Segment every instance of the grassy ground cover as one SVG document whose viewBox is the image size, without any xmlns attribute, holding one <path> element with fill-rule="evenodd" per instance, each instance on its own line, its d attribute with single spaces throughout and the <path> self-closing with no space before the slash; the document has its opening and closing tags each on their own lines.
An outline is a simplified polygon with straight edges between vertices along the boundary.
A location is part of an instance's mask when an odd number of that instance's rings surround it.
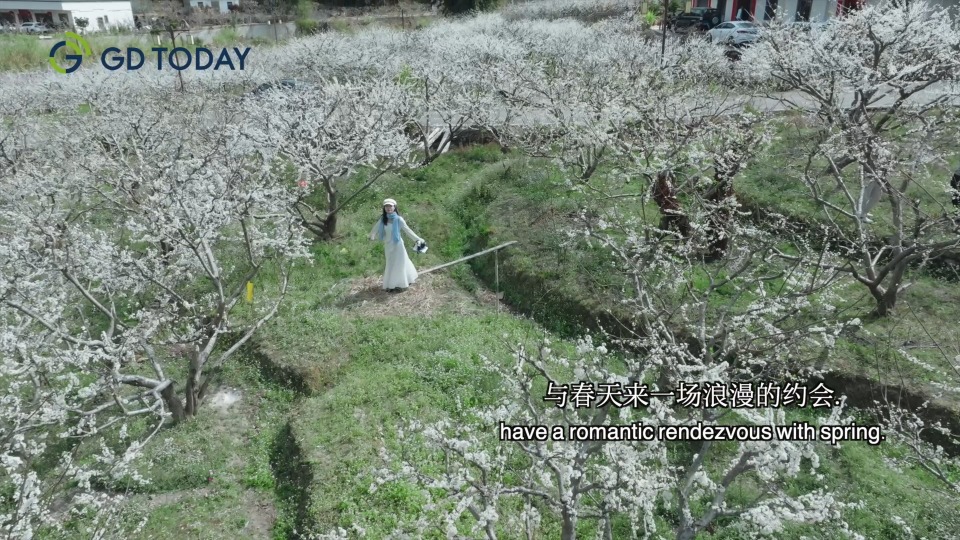
<svg viewBox="0 0 960 540">
<path fill-rule="evenodd" d="M 498 382 L 479 368 L 479 355 L 511 362 L 508 346 L 518 341 L 531 342 L 546 332 L 569 338 L 616 295 L 617 281 L 604 267 L 603 253 L 562 249 L 558 227 L 581 201 L 558 185 L 559 173 L 546 165 L 500 154 L 498 147 L 478 147 L 445 155 L 428 167 L 385 179 L 342 215 L 338 239 L 315 247 L 313 264 L 300 266 L 293 275 L 286 303 L 239 360 L 228 364 L 204 415 L 162 432 L 148 450 L 157 465 L 147 472 L 152 484 L 130 495 L 124 526 L 131 530 L 145 516 L 147 525 L 129 538 L 298 538 L 294 531 L 363 525 L 371 539 L 383 537 L 399 517 L 417 511 L 422 502 L 410 485 L 391 484 L 371 494 L 369 467 L 378 464 L 378 447 L 394 444 L 393 431 L 406 420 L 458 416 L 457 401 L 467 406 L 488 403 L 499 395 Z M 846 443 L 839 449 L 821 451 L 823 477 L 799 477 L 779 487 L 790 493 L 825 486 L 847 501 L 863 500 L 863 506 L 844 513 L 853 528 L 869 539 L 946 538 L 960 528 L 960 508 L 937 492 L 938 487 L 922 470 L 891 468 L 886 459 L 905 450 L 890 444 Z M 416 286 L 403 294 L 389 295 L 378 289 L 383 262 L 382 246 L 365 238 L 378 215 L 381 199 L 397 198 L 402 215 L 432 249 L 414 260 L 420 270 L 506 240 L 521 240 L 505 252 L 421 278 Z M 916 317 L 901 316 L 872 324 L 871 331 L 890 340 L 915 339 L 920 328 L 941 339 L 950 331 L 938 322 L 957 315 L 958 289 L 923 277 L 904 299 Z M 836 362 L 848 369 L 899 376 L 915 385 L 936 382 L 936 370 L 917 365 L 880 366 L 875 343 L 847 339 Z M 780 537 L 788 540 L 844 538 L 836 527 L 795 526 Z M 276 294 L 278 277 L 269 271 L 256 280 L 254 311 Z M 757 487 L 747 478 L 731 490 L 732 501 L 748 501 Z M 740 539 L 734 527 L 722 525 L 700 539 Z M 661 532 L 675 522 L 676 516 L 661 510 L 656 521 Z M 556 537 L 557 524 L 549 519 L 543 524 L 542 538 Z M 494 279 L 511 308 L 497 307 Z M 812 412 L 793 411 L 787 420 L 812 420 Z M 676 445 L 677 460 L 695 450 L 688 445 Z M 595 525 L 584 521 L 581 533 L 592 534 Z M 626 535 L 626 523 L 618 522 L 615 534 Z M 930 360 L 919 347 L 918 358 Z"/>
<path fill-rule="evenodd" d="M 117 521 L 108 526 L 108 530 L 130 539 L 157 539 L 175 536 L 207 539 L 270 538 L 278 518 L 282 489 L 278 484 L 271 464 L 283 422 L 294 401 L 294 392 L 263 378 L 249 354 L 245 352 L 234 362 L 228 363 L 218 381 L 218 388 L 208 400 L 204 414 L 179 425 L 162 429 L 146 448 L 146 460 L 154 464 L 150 467 L 142 466 L 142 472 L 150 482 L 145 486 L 121 482 L 109 487 L 128 496 Z M 65 536 L 47 530 L 40 538 L 85 538 L 86 521 L 74 520 L 68 525 Z"/>
<path fill-rule="evenodd" d="M 508 335 L 533 334 L 530 329 L 496 319 L 496 327 L 484 326 L 484 316 L 472 310 L 467 316 L 450 304 L 425 316 L 394 317 L 387 313 L 372 314 L 361 306 L 376 299 L 373 293 L 363 296 L 363 287 L 375 287 L 380 260 L 376 258 L 355 271 L 364 278 L 343 296 L 331 293 L 330 300 L 355 312 L 314 307 L 313 315 L 296 317 L 297 323 L 312 320 L 317 330 L 296 334 L 300 351 L 313 351 L 310 357 L 313 364 L 333 363 L 338 373 L 327 391 L 303 401 L 290 427 L 313 472 L 306 522 L 322 528 L 363 522 L 375 536 L 393 524 L 393 516 L 417 508 L 418 500 L 411 490 L 398 486 L 385 493 L 369 494 L 366 468 L 376 462 L 375 449 L 385 440 L 373 426 L 383 427 L 386 434 L 412 411 L 425 420 L 441 414 L 453 414 L 451 392 L 468 401 L 484 402 L 490 384 L 471 379 L 477 375 L 463 359 L 484 350 L 498 351 L 499 345 L 481 338 L 481 332 L 507 331 Z M 540 164 L 528 168 L 515 158 L 499 163 L 494 149 L 477 148 L 465 154 L 444 157 L 439 163 L 394 182 L 389 193 L 417 193 L 415 205 L 429 204 L 432 213 L 458 215 L 455 235 L 465 251 L 518 238 L 523 246 L 499 258 L 500 284 L 507 301 L 549 291 L 542 298 L 562 298 L 556 301 L 542 300 L 540 313 L 530 301 L 539 322 L 571 336 L 578 327 L 565 319 L 574 313 L 558 304 L 566 294 L 582 298 L 585 313 L 610 297 L 595 297 L 609 285 L 591 271 L 558 271 L 555 228 L 535 226 L 536 216 L 568 213 L 576 200 L 551 187 L 558 177 Z M 919 470 L 895 471 L 886 466 L 883 453 L 903 451 L 889 445 L 874 449 L 855 443 L 827 453 L 824 479 L 800 478 L 786 489 L 799 489 L 820 481 L 844 494 L 847 500 L 864 500 L 863 508 L 850 511 L 848 517 L 869 538 L 906 538 L 893 517 L 902 518 L 918 534 L 940 537 L 957 524 L 936 517 L 936 485 Z M 796 526 L 786 538 L 831 538 L 841 533 L 835 530 Z M 535 270 L 539 289 L 513 278 Z M 373 309 L 390 312 L 395 298 L 382 297 L 383 304 L 374 304 Z M 474 286 L 469 275 L 457 278 L 464 291 Z M 735 532 L 719 530 L 713 538 L 737 538 Z M 480 258 L 480 274 L 491 266 L 491 257 Z M 367 226 L 352 225 L 354 237 L 367 233 Z M 442 285 L 447 294 L 459 292 L 454 283 Z M 437 292 L 437 282 L 425 280 L 431 295 Z M 868 351 L 850 361 L 869 362 Z M 456 363 L 445 355 L 452 350 L 459 351 Z M 447 258 L 457 256 L 455 244 L 451 242 Z M 415 209 L 408 214 L 422 220 L 422 212 Z M 414 229 L 430 239 L 430 229 Z M 272 330 L 262 341 L 278 339 Z M 583 254 L 584 265 L 598 264 Z M 402 208 L 408 196 L 397 196 Z M 916 294 L 931 293 L 919 286 Z M 662 526 L 673 518 L 664 514 Z M 440 349 L 439 358 L 428 352 Z M 790 417 L 802 420 L 802 412 Z M 742 487 L 744 499 L 750 488 Z"/>
<path fill-rule="evenodd" d="M 749 207 L 770 209 L 801 221 L 813 223 L 825 222 L 826 218 L 816 204 L 802 178 L 807 159 L 806 151 L 815 132 L 801 116 L 791 113 L 780 116 L 781 121 L 776 124 L 775 142 L 765 153 L 751 163 L 738 178 L 737 193 L 741 203 Z M 932 141 L 935 148 L 946 158 L 945 163 L 931 163 L 926 173 L 919 172 L 905 193 L 920 201 L 922 210 L 931 215 L 941 215 L 945 207 L 950 208 L 950 195 L 946 192 L 952 172 L 960 165 L 960 155 L 955 154 L 955 137 L 947 135 Z M 821 175 L 828 165 L 824 159 L 812 160 L 811 174 L 822 179 L 825 198 L 842 209 L 852 210 L 850 203 L 828 175 Z M 877 236 L 889 235 L 893 230 L 890 207 L 882 201 L 872 212 Z M 851 186 L 859 186 L 856 167 L 852 165 L 844 170 L 845 183 Z M 841 219 L 840 223 L 853 231 L 853 224 Z M 859 189 L 852 196 L 859 197 Z"/>
<path fill-rule="evenodd" d="M 571 193 L 559 180 L 559 172 L 547 162 L 521 164 L 515 161 L 513 165 L 492 165 L 461 206 L 476 205 L 469 224 L 471 249 L 475 250 L 516 239 L 523 248 L 510 250 L 499 258 L 499 276 L 506 300 L 554 331 L 565 333 L 578 328 L 594 326 L 598 316 L 609 310 L 623 319 L 627 314 L 617 312 L 618 300 L 623 297 L 622 284 L 609 269 L 610 256 L 581 242 L 565 247 L 562 228 L 578 208 L 598 208 L 583 195 Z M 913 284 L 902 294 L 896 315 L 878 320 L 869 316 L 875 305 L 865 287 L 846 278 L 839 283 L 840 308 L 847 317 L 865 320 L 863 331 L 845 337 L 831 363 L 842 371 L 865 375 L 884 384 L 894 383 L 933 396 L 943 393 L 938 402 L 960 411 L 960 395 L 953 389 L 960 387 L 960 373 L 954 359 L 960 350 L 954 327 L 940 323 L 960 319 L 960 287 L 922 272 L 911 272 L 907 279 Z M 796 140 L 785 138 L 769 152 L 771 164 L 764 158 L 737 183 L 737 194 L 751 205 L 772 210 L 811 224 L 820 218 L 802 196 L 801 187 L 761 188 L 757 182 L 777 182 L 777 171 L 797 164 L 786 161 Z M 599 175 L 590 181 L 606 194 L 617 196 L 631 193 L 636 187 L 623 187 Z M 490 257 L 470 261 L 476 273 L 488 284 L 495 280 L 495 270 Z M 659 219 L 655 208 L 638 204 L 618 208 L 649 222 Z M 922 179 L 932 194 L 944 171 L 938 168 L 932 177 Z M 905 348 L 911 361 L 890 353 L 890 348 Z M 616 323 L 608 319 L 607 328 L 616 328 Z"/>
</svg>

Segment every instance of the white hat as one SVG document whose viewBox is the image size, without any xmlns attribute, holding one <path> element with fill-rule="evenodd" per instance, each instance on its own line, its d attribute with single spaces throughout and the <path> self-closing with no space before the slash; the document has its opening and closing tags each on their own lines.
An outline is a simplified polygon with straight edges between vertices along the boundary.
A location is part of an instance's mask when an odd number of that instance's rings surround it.
<svg viewBox="0 0 960 540">
<path fill-rule="evenodd" d="M 390 198 L 383 200 L 383 205 L 381 206 L 392 205 L 395 207 L 398 205 L 394 199 L 388 199 Z"/>
</svg>

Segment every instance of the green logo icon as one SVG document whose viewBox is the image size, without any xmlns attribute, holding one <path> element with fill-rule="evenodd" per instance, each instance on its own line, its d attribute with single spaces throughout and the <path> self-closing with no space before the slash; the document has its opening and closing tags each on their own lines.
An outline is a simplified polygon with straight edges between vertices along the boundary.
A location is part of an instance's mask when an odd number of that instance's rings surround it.
<svg viewBox="0 0 960 540">
<path fill-rule="evenodd" d="M 83 56 L 93 56 L 92 51 L 87 41 L 82 37 L 73 32 L 66 32 L 66 37 L 68 40 L 58 42 L 52 48 L 49 55 L 49 62 L 52 68 L 56 71 L 63 74 L 68 74 L 77 70 L 80 66 Z M 76 54 L 66 54 L 65 59 L 74 63 L 65 69 L 57 63 L 55 56 L 58 50 L 65 46 Z"/>
</svg>

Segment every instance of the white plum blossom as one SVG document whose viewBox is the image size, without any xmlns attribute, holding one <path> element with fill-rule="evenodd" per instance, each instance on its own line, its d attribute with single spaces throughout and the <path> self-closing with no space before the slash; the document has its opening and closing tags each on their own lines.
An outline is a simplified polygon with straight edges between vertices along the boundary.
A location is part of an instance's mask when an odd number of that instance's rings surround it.
<svg viewBox="0 0 960 540">
<path fill-rule="evenodd" d="M 786 178 L 805 184 L 824 224 L 824 235 L 833 238 L 846 260 L 820 262 L 823 267 L 842 270 L 867 288 L 876 303 L 876 313 L 882 317 L 894 310 L 900 293 L 908 286 L 906 272 L 911 265 L 932 261 L 960 247 L 960 237 L 946 191 L 947 178 L 924 202 L 915 193 L 932 191 L 921 180 L 946 164 L 946 157 L 936 141 L 955 139 L 958 94 L 955 86 L 960 80 L 960 24 L 937 4 L 922 2 L 885 2 L 872 3 L 816 31 L 800 32 L 792 25 L 774 25 L 765 31 L 765 38 L 742 55 L 740 76 L 754 84 L 772 81 L 790 91 L 782 102 L 802 114 L 810 131 L 804 153 L 810 156 L 803 171 L 784 171 Z"/>
</svg>

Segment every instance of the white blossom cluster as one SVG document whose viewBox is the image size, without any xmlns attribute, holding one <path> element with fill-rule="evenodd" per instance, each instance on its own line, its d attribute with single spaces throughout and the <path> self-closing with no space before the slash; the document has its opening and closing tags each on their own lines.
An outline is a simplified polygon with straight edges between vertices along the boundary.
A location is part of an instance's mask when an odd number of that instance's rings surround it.
<svg viewBox="0 0 960 540">
<path fill-rule="evenodd" d="M 96 450 L 97 460 L 76 464 L 64 452 L 61 469 L 81 487 L 67 507 L 111 510 L 110 497 L 93 486 L 137 476 L 134 457 L 165 421 L 197 414 L 208 387 L 208 376 L 278 310 L 292 265 L 306 257 L 309 235 L 332 236 L 338 212 L 387 170 L 428 163 L 443 150 L 430 137 L 441 127 L 453 138 L 472 129 L 485 130 L 502 143 L 561 164 L 570 189 L 596 196 L 597 213 L 568 230 L 573 241 L 603 246 L 623 279 L 623 310 L 631 314 L 632 339 L 582 340 L 573 358 L 555 354 L 545 342 L 534 353 L 518 346 L 513 370 L 492 359 L 485 365 L 502 378 L 501 401 L 430 425 L 413 424 L 398 435 L 405 449 L 426 443 L 437 459 L 384 454 L 387 464 L 373 488 L 396 479 L 414 480 L 431 502 L 405 533 L 496 538 L 532 535 L 550 518 L 572 539 L 578 522 L 591 521 L 603 531 L 615 516 L 627 516 L 639 536 L 692 538 L 722 518 L 738 518 L 743 534 L 776 535 L 787 522 L 841 521 L 846 503 L 821 490 L 789 497 L 781 488 L 784 480 L 819 467 L 815 444 L 783 441 L 736 443 L 732 455 L 704 442 L 694 456 L 677 458 L 666 441 L 498 442 L 490 428 L 498 424 L 610 426 L 635 421 L 666 425 L 716 424 L 732 419 L 761 426 L 785 421 L 777 410 L 691 411 L 657 400 L 646 410 L 559 410 L 541 401 L 546 381 L 647 382 L 668 391 L 678 382 L 734 382 L 810 375 L 796 367 L 831 351 L 840 333 L 860 322 L 835 323 L 837 276 L 847 272 L 869 288 L 881 306 L 893 304 L 907 266 L 958 246 L 946 214 L 926 215 L 907 193 L 913 179 L 942 160 L 928 142 L 948 129 L 952 109 L 907 100 L 933 83 L 958 81 L 958 26 L 919 3 L 867 8 L 820 31 L 800 34 L 776 26 L 731 69 L 721 49 L 703 41 L 654 43 L 630 15 L 638 3 L 626 0 L 534 2 L 408 33 L 376 28 L 351 36 L 326 33 L 251 52 L 246 72 L 107 71 L 85 68 L 67 77 L 45 72 L 0 76 L 0 384 L 0 458 L 3 488 L 14 495 L 0 517 L 0 533 L 29 538 L 42 526 L 56 526 L 49 480 L 31 471 L 31 461 L 54 449 L 55 439 L 76 439 Z M 810 169 L 798 175 L 820 208 L 850 249 L 836 254 L 789 235 L 785 221 L 776 238 L 741 214 L 734 177 L 772 141 L 772 131 L 716 82 L 731 77 L 756 88 L 785 83 L 805 99 L 794 102 L 820 130 L 812 152 L 832 168 L 828 185 Z M 282 282 L 252 321 L 238 322 L 236 312 L 246 287 L 265 267 L 276 268 Z M 928 470 L 950 481 L 941 451 L 921 444 L 919 418 L 895 415 L 892 423 Z M 636 199 L 609 202 L 589 182 L 602 169 L 637 189 Z M 735 508 L 725 500 L 731 486 L 748 477 L 763 490 L 751 505 Z M 879 245 L 868 216 L 880 199 L 889 206 L 894 233 Z M 373 172 L 360 192 L 340 193 L 341 180 L 362 168 Z M 661 506 L 675 511 L 679 521 L 675 531 L 658 531 L 653 517 Z M 306 84 L 246 96 L 256 86 L 288 78 Z M 654 202 L 660 215 L 641 220 L 632 206 Z M 173 386 L 173 370 L 189 373 L 181 389 Z M 227 334 L 240 341 L 220 348 Z"/>
<path fill-rule="evenodd" d="M 584 521 L 595 523 L 599 532 L 609 527 L 614 515 L 628 517 L 638 538 L 693 537 L 720 517 L 741 517 L 736 527 L 747 537 L 774 536 L 788 523 L 841 522 L 843 509 L 849 506 L 824 489 L 789 497 L 780 487 L 782 480 L 819 468 L 816 441 L 737 442 L 734 455 L 720 453 L 714 443 L 703 442 L 699 454 L 679 461 L 671 455 L 671 441 L 574 441 L 560 440 L 500 441 L 500 426 L 611 426 L 642 422 L 649 425 L 682 425 L 697 422 L 716 425 L 721 411 L 686 411 L 663 400 L 652 400 L 647 410 L 624 408 L 561 409 L 543 400 L 545 383 L 566 384 L 582 381 L 616 383 L 650 380 L 668 360 L 654 360 L 662 352 L 653 350 L 641 359 L 611 354 L 607 346 L 588 336 L 578 342 L 574 357 L 558 356 L 545 338 L 534 352 L 518 344 L 514 366 L 484 358 L 485 368 L 499 375 L 503 397 L 491 406 L 460 411 L 458 418 L 426 423 L 412 421 L 397 433 L 399 453 L 380 447 L 385 466 L 377 471 L 371 492 L 390 482 L 405 481 L 421 487 L 428 502 L 422 515 L 399 526 L 394 535 L 437 533 L 449 537 L 499 538 L 528 537 L 542 531 L 545 514 L 560 525 L 562 538 L 576 538 L 577 523 Z M 740 423 L 759 425 L 785 425 L 785 412 L 777 409 L 737 410 Z M 741 481 L 763 486 L 764 492 L 746 507 L 725 503 L 725 494 Z M 663 506 L 674 509 L 681 517 L 676 531 L 659 530 L 653 516 Z M 725 380 L 731 369 L 722 368 L 704 376 L 709 380 Z M 841 420 L 842 406 L 822 421 L 833 424 Z M 706 509 L 697 515 L 691 503 L 707 502 Z M 422 448 L 436 452 L 429 459 Z"/>
<path fill-rule="evenodd" d="M 898 295 L 908 286 L 904 273 L 913 264 L 932 261 L 960 247 L 960 239 L 949 195 L 949 175 L 937 171 L 949 164 L 945 146 L 955 139 L 960 93 L 960 24 L 944 10 L 926 2 L 879 2 L 835 21 L 816 31 L 800 32 L 790 26 L 776 25 L 765 31 L 764 39 L 743 54 L 739 76 L 753 81 L 774 80 L 788 90 L 789 108 L 802 113 L 812 132 L 804 152 L 811 156 L 805 171 L 785 171 L 785 179 L 805 185 L 846 261 L 840 264 L 830 261 L 821 266 L 842 270 L 865 286 L 877 304 L 876 312 L 883 317 L 896 307 Z M 938 176 L 943 177 L 941 186 L 931 187 L 925 180 Z M 930 193 L 923 202 L 917 192 Z"/>
<path fill-rule="evenodd" d="M 574 18 L 589 21 L 594 21 L 635 12 L 641 7 L 641 2 L 637 0 L 533 0 L 519 3 L 512 3 L 504 8 L 503 14 L 506 19 L 542 19 L 551 20 L 563 18 Z"/>
<path fill-rule="evenodd" d="M 3 465 L 4 514 L 0 516 L 0 534 L 29 539 L 42 527 L 63 527 L 63 511 L 92 512 L 90 523 L 112 517 L 118 507 L 109 487 L 122 481 L 143 482 L 135 458 L 166 420 L 195 415 L 209 387 L 209 373 L 224 362 L 274 313 L 285 292 L 289 268 L 307 255 L 307 237 L 292 209 L 298 191 L 279 175 L 273 150 L 251 143 L 236 120 L 241 110 L 218 105 L 201 95 L 142 88 L 127 80 L 132 87 L 90 86 L 88 112 L 63 106 L 53 117 L 19 106 L 0 125 L 0 226 L 5 240 L 0 244 L 0 377 L 4 390 L 0 406 L 0 461 Z M 236 322 L 236 313 L 247 286 L 268 265 L 282 277 L 279 290 L 265 297 L 251 324 Z M 56 469 L 38 476 L 33 463 L 42 457 L 60 458 Z M 232 348 L 217 347 L 229 332 L 239 340 Z M 170 373 L 181 370 L 188 376 L 178 389 Z M 77 444 L 86 449 L 81 462 L 70 459 Z M 164 104 L 176 98 L 176 109 Z M 54 515 L 50 507 L 65 508 Z"/>
</svg>

